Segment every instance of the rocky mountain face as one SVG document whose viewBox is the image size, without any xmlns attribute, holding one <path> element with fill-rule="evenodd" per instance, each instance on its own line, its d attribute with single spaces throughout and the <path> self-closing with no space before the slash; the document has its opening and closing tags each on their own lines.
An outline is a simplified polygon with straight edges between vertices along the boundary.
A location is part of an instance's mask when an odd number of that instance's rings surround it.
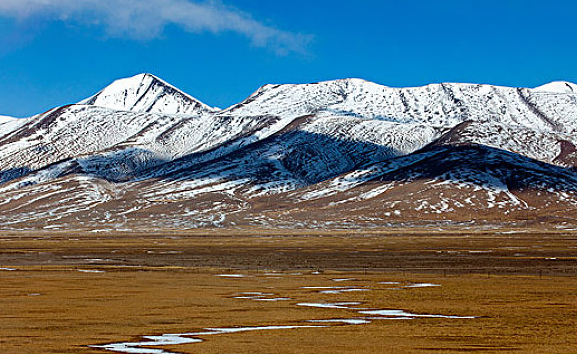
<svg viewBox="0 0 577 354">
<path fill-rule="evenodd" d="M 327 227 L 373 227 L 451 223 L 513 224 L 540 223 L 570 227 L 577 216 L 577 140 L 577 85 L 558 81 L 535 89 L 466 84 L 438 84 L 415 88 L 391 88 L 356 79 L 350 79 L 299 85 L 265 85 L 241 103 L 222 110 L 207 106 L 151 74 L 144 74 L 116 81 L 91 98 L 26 119 L 0 118 L 0 229 L 76 229 L 97 230 L 186 229 L 204 227 L 279 227 L 294 228 Z"/>
</svg>

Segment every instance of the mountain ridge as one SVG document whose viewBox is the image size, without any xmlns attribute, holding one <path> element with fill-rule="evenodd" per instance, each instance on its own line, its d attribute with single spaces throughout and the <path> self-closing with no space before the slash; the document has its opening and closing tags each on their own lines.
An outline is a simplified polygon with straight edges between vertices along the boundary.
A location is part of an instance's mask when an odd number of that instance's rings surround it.
<svg viewBox="0 0 577 354">
<path fill-rule="evenodd" d="M 81 103 L 63 106 L 31 118 L 0 123 L 0 194 L 4 196 L 0 209 L 7 216 L 0 219 L 0 228 L 18 229 L 30 224 L 36 229 L 49 222 L 53 228 L 145 227 L 151 214 L 163 228 L 186 228 L 245 225 L 311 227 L 315 221 L 324 225 L 384 225 L 422 220 L 465 220 L 473 209 L 490 214 L 486 221 L 517 222 L 525 211 L 539 217 L 548 215 L 558 220 L 577 220 L 573 213 L 559 214 L 559 210 L 573 210 L 577 202 L 575 190 L 577 154 L 577 100 L 572 93 L 543 94 L 542 90 L 470 84 L 435 84 L 414 88 L 392 88 L 359 79 L 333 80 L 310 84 L 264 85 L 240 103 L 222 110 L 213 109 L 152 75 L 142 74 L 116 82 Z M 433 172 L 443 165 L 452 167 L 442 173 Z M 548 203 L 539 204 L 539 196 L 547 196 Z M 334 220 L 340 212 L 343 220 Z"/>
<path fill-rule="evenodd" d="M 115 80 L 110 84 L 91 96 L 76 103 L 70 104 L 83 105 L 97 105 L 92 101 L 97 101 L 99 95 L 108 89 L 114 88 L 120 91 L 130 89 L 140 85 L 134 82 L 147 80 L 171 88 L 180 95 L 182 95 L 198 104 L 205 109 L 213 113 L 224 112 L 234 107 L 243 103 L 259 93 L 272 89 L 286 87 L 294 87 L 316 85 L 336 84 L 340 83 L 349 84 L 353 83 L 372 85 L 391 90 L 422 89 L 433 87 L 446 85 L 453 86 L 468 86 L 489 87 L 509 89 L 525 89 L 535 91 L 568 94 L 577 93 L 577 84 L 566 81 L 555 81 L 536 87 L 517 87 L 487 84 L 450 82 L 434 83 L 418 86 L 388 86 L 360 78 L 350 78 L 326 80 L 317 82 L 309 83 L 266 84 L 262 85 L 245 99 L 226 108 L 222 109 L 209 106 L 191 95 L 179 89 L 156 75 L 149 73 L 141 73 L 133 76 Z M 32 117 L 17 118 L 9 116 L 0 115 L 0 125 L 4 120 L 21 119 L 29 119 Z M 123 106 L 117 106 L 109 107 L 103 104 L 102 107 L 108 108 L 130 110 L 132 109 Z M 184 113 L 153 112 L 155 113 L 178 114 L 188 114 Z M 142 109 L 135 109 L 134 112 L 142 112 Z"/>
</svg>

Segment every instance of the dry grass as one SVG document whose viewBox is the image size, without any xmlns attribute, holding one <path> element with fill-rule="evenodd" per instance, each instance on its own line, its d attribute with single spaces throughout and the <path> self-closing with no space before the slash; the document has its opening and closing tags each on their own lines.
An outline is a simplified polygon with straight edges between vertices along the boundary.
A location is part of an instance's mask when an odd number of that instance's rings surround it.
<svg viewBox="0 0 577 354">
<path fill-rule="evenodd" d="M 1 241 L 0 267 L 14 266 L 19 271 L 0 271 L 0 349 L 1 353 L 104 353 L 85 345 L 138 339 L 142 335 L 191 332 L 206 327 L 301 324 L 308 319 L 356 317 L 353 311 L 296 307 L 297 302 L 360 301 L 366 307 L 381 309 L 401 309 L 417 313 L 480 316 L 476 319 L 377 320 L 367 325 L 351 326 L 333 325 L 329 328 L 253 332 L 207 337 L 204 343 L 166 348 L 181 353 L 408 353 L 497 353 L 569 353 L 577 351 L 577 278 L 569 276 L 574 269 L 572 254 L 573 236 L 558 234 L 513 236 L 440 234 L 430 235 L 407 233 L 402 234 L 272 235 L 129 235 L 96 238 L 85 235 L 6 235 Z M 249 291 L 273 292 L 293 300 L 270 303 L 230 298 L 236 293 Z M 325 296 L 303 286 L 342 286 L 372 287 L 372 291 Z M 383 285 L 382 281 L 438 283 L 442 287 L 393 290 L 394 285 Z M 230 279 L 213 276 L 223 272 L 238 272 L 252 276 L 247 278 Z M 491 264 L 507 264 L 517 270 L 506 275 L 496 268 L 488 273 Z M 263 268 L 285 270 L 280 277 L 266 276 Z M 77 269 L 101 269 L 106 273 L 80 273 Z M 331 278 L 354 278 L 358 280 L 341 283 L 332 282 Z M 319 276 L 311 273 L 316 269 L 324 270 Z M 451 270 L 443 275 L 441 268 Z"/>
</svg>

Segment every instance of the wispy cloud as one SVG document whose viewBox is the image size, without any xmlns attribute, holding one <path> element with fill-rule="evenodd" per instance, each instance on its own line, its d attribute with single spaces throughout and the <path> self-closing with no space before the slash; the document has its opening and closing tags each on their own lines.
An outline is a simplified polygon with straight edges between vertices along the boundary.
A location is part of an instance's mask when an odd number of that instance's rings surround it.
<svg viewBox="0 0 577 354">
<path fill-rule="evenodd" d="M 103 26 L 110 36 L 125 36 L 136 39 L 145 40 L 161 36 L 166 25 L 176 25 L 189 32 L 196 33 L 204 32 L 217 33 L 229 31 L 241 34 L 250 39 L 253 45 L 261 47 L 268 47 L 280 54 L 291 52 L 304 52 L 311 36 L 281 30 L 257 20 L 246 13 L 217 1 L 161 0 L 0 0 L 0 16 L 24 19 L 32 17 L 46 17 L 63 21 L 80 23 L 96 26 Z"/>
</svg>

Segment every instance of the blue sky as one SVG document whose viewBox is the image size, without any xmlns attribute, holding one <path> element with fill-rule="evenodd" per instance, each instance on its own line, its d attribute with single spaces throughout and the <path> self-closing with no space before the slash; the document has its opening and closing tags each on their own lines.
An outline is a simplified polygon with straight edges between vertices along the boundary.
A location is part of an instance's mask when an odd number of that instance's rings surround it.
<svg viewBox="0 0 577 354">
<path fill-rule="evenodd" d="M 556 80 L 576 81 L 577 29 L 574 25 L 577 1 L 494 0 L 476 1 L 432 0 L 357 0 L 353 1 L 303 0 L 280 1 L 240 0 L 203 1 L 174 0 L 0 0 L 0 115 L 27 116 L 42 112 L 55 106 L 76 102 L 95 93 L 115 79 L 143 72 L 153 73 L 210 105 L 225 107 L 241 100 L 265 83 L 301 83 L 349 77 L 359 77 L 389 86 L 415 86 L 438 82 L 467 82 L 532 87 Z"/>
</svg>

